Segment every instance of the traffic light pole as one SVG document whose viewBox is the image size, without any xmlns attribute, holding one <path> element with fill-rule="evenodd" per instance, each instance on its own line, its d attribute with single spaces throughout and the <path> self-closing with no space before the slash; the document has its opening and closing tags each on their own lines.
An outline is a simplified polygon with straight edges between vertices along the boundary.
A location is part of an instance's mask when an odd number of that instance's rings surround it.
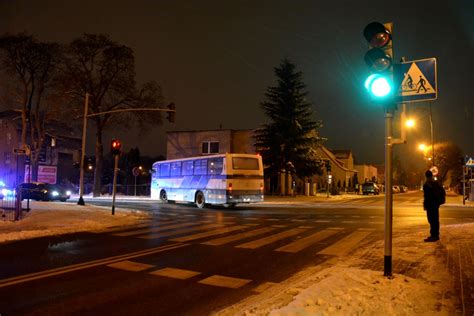
<svg viewBox="0 0 474 316">
<path fill-rule="evenodd" d="M 112 215 L 116 214 L 115 213 L 115 204 L 116 192 L 116 188 L 118 169 L 119 155 L 114 155 L 114 170 L 113 185 L 113 189 L 112 208 Z"/>
<path fill-rule="evenodd" d="M 83 121 L 82 145 L 81 153 L 80 170 L 80 175 L 79 194 L 78 205 L 85 205 L 83 197 L 84 189 L 84 163 L 85 157 L 86 137 L 87 127 L 88 109 L 89 93 L 86 93 L 85 98 L 84 112 Z"/>
<path fill-rule="evenodd" d="M 392 277 L 392 233 L 393 211 L 392 182 L 392 160 L 393 152 L 392 133 L 393 111 L 388 105 L 385 110 L 385 207 L 384 230 L 385 231 L 384 238 L 384 276 Z"/>
</svg>

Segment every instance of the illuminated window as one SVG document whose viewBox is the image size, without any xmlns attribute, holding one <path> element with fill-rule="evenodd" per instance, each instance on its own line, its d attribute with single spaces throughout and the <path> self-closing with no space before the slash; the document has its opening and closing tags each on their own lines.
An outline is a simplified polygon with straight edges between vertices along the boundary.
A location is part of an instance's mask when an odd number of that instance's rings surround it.
<svg viewBox="0 0 474 316">
<path fill-rule="evenodd" d="M 202 143 L 202 154 L 214 154 L 219 153 L 219 142 L 207 141 L 206 141 Z"/>
</svg>

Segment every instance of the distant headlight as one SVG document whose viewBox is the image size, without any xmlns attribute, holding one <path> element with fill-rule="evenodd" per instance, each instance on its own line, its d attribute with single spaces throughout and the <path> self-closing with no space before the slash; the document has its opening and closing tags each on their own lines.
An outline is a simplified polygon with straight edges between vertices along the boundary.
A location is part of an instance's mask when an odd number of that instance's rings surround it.
<svg viewBox="0 0 474 316">
<path fill-rule="evenodd" d="M 60 194 L 56 191 L 52 191 L 52 196 L 57 196 Z"/>
<path fill-rule="evenodd" d="M 4 189 L 1 190 L 2 195 L 7 196 L 9 192 L 8 191 L 10 190 Z"/>
<path fill-rule="evenodd" d="M 71 195 L 71 191 L 66 191 L 66 195 Z"/>
</svg>

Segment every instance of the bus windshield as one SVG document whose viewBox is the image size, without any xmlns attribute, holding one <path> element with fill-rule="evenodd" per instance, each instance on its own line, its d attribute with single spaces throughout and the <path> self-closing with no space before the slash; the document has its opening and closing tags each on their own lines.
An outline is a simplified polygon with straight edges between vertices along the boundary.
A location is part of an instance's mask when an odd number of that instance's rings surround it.
<svg viewBox="0 0 474 316">
<path fill-rule="evenodd" d="M 258 158 L 238 157 L 232 157 L 232 168 L 235 170 L 259 170 Z"/>
</svg>

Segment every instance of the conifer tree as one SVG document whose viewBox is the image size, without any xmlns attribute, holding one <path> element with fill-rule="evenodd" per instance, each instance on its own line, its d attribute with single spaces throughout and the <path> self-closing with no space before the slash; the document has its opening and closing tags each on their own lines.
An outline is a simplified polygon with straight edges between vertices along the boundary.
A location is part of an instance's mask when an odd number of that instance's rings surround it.
<svg viewBox="0 0 474 316">
<path fill-rule="evenodd" d="M 284 169 L 293 173 L 300 178 L 308 177 L 320 172 L 321 159 L 316 153 L 316 148 L 322 140 L 319 136 L 318 130 L 322 125 L 321 121 L 313 120 L 313 104 L 306 99 L 307 94 L 306 87 L 302 79 L 302 72 L 298 72 L 295 65 L 285 58 L 275 70 L 277 78 L 277 85 L 266 89 L 265 100 L 260 104 L 269 121 L 256 131 L 256 149 L 261 153 L 265 167 L 265 175 L 271 179 L 272 192 L 276 189 L 275 184 L 278 180 L 278 174 Z"/>
</svg>

